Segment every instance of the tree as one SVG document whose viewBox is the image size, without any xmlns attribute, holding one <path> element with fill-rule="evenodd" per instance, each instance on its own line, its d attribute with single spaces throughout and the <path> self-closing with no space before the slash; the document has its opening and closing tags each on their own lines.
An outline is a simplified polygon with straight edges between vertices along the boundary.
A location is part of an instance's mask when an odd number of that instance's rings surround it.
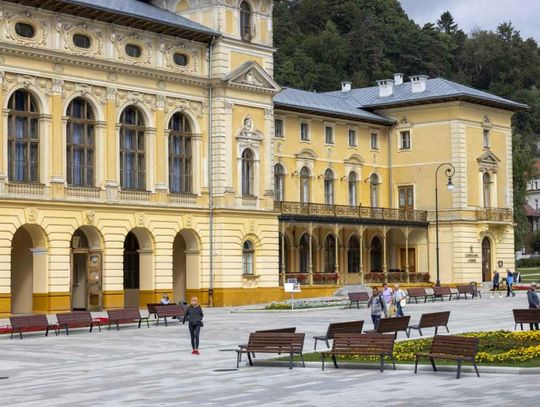
<svg viewBox="0 0 540 407">
<path fill-rule="evenodd" d="M 453 17 L 449 11 L 445 11 L 440 17 L 437 21 L 437 23 L 438 29 L 448 35 L 454 35 L 457 33 L 458 29 L 458 24 L 456 23 L 455 22 Z"/>
</svg>

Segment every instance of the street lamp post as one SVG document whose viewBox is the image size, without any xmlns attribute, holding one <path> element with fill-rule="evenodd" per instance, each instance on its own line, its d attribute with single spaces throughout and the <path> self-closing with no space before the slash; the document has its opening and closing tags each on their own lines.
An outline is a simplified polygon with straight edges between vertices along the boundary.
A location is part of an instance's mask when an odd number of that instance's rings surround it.
<svg viewBox="0 0 540 407">
<path fill-rule="evenodd" d="M 445 174 L 448 179 L 447 187 L 450 192 L 454 189 L 454 185 L 452 182 L 452 177 L 455 173 L 455 167 L 450 163 L 441 163 L 437 168 L 435 172 L 435 211 L 436 233 L 436 286 L 439 287 L 440 285 L 440 280 L 439 257 L 439 231 L 438 208 L 438 185 L 437 181 L 438 177 L 438 172 L 441 167 L 446 167 Z"/>
</svg>

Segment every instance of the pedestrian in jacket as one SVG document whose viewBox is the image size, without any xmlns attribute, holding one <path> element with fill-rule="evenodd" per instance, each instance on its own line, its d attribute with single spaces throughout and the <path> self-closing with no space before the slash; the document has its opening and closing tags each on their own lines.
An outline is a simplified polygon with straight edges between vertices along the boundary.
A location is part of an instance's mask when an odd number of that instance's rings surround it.
<svg viewBox="0 0 540 407">
<path fill-rule="evenodd" d="M 538 294 L 534 291 L 536 291 L 537 284 L 533 282 L 530 286 L 527 293 L 527 297 L 530 310 L 531 309 L 539 309 L 540 307 L 540 300 Z M 539 323 L 537 322 L 535 323 L 530 323 L 530 330 L 539 330 Z"/>
<path fill-rule="evenodd" d="M 393 302 L 396 306 L 397 308 L 397 312 L 396 316 L 399 317 L 403 317 L 404 315 L 404 308 L 406 304 L 406 293 L 401 289 L 400 288 L 398 284 L 394 284 L 393 295 Z"/>
<path fill-rule="evenodd" d="M 493 284 L 492 294 L 491 296 L 492 298 L 496 289 L 499 294 L 499 297 L 501 297 L 500 288 L 500 275 L 498 271 L 495 271 L 492 282 Z"/>
<path fill-rule="evenodd" d="M 507 269 L 507 276 L 506 280 L 507 286 L 507 297 L 511 296 L 509 295 L 515 296 L 515 293 L 512 287 L 513 283 L 513 273 L 509 270 L 511 269 Z"/>
<path fill-rule="evenodd" d="M 372 295 L 368 302 L 368 306 L 371 310 L 371 316 L 375 331 L 378 327 L 378 325 L 382 315 L 384 313 L 385 317 L 389 316 L 388 315 L 388 310 L 386 302 L 377 287 L 373 287 Z"/>
<path fill-rule="evenodd" d="M 187 319 L 189 323 L 188 325 L 191 338 L 192 354 L 196 355 L 200 355 L 199 348 L 199 340 L 200 330 L 203 325 L 203 319 L 204 315 L 202 309 L 198 303 L 198 297 L 191 297 L 191 304 L 187 308 L 184 317 L 183 322 L 185 323 Z"/>
</svg>

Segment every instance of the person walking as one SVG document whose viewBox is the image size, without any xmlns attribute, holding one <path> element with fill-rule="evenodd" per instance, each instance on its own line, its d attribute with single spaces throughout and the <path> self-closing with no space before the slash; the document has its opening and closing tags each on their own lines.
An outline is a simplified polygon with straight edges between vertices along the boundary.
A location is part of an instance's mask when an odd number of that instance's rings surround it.
<svg viewBox="0 0 540 407">
<path fill-rule="evenodd" d="M 183 323 L 185 323 L 187 318 L 189 323 L 188 325 L 191 338 L 192 354 L 196 355 L 200 355 L 199 348 L 199 341 L 200 329 L 204 326 L 203 321 L 204 314 L 201 307 L 198 303 L 198 297 L 191 297 L 191 304 L 187 308 L 184 316 Z"/>
<path fill-rule="evenodd" d="M 513 283 L 513 274 L 510 269 L 507 269 L 507 275 L 506 279 L 507 287 L 507 295 L 505 296 L 509 297 L 510 295 L 515 296 L 515 293 L 512 287 Z"/>
<path fill-rule="evenodd" d="M 538 295 L 535 291 L 536 291 L 537 284 L 533 282 L 534 283 L 531 283 L 527 293 L 527 297 L 530 310 L 531 309 L 540 309 L 540 299 Z M 539 323 L 537 322 L 535 323 L 530 323 L 530 330 L 539 330 Z"/>
<path fill-rule="evenodd" d="M 501 297 L 502 296 L 500 292 L 500 275 L 498 271 L 496 270 L 493 276 L 492 284 L 493 284 L 492 292 L 491 297 L 495 296 L 494 295 L 495 289 L 499 293 L 499 297 Z"/>
<path fill-rule="evenodd" d="M 396 316 L 399 317 L 403 317 L 404 313 L 403 309 L 406 304 L 406 293 L 402 290 L 400 289 L 399 284 L 395 284 L 393 290 L 393 297 L 392 299 L 397 308 L 397 311 Z"/>
<path fill-rule="evenodd" d="M 376 331 L 383 312 L 386 318 L 388 315 L 388 310 L 386 302 L 383 296 L 379 291 L 377 287 L 373 287 L 372 295 L 369 300 L 367 305 L 371 310 L 371 316 L 375 331 Z"/>
</svg>

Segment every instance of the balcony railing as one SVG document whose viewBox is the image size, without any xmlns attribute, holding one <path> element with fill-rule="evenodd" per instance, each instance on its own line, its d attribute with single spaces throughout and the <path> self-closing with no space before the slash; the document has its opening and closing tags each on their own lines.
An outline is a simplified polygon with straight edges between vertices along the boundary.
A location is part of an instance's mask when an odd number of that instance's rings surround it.
<svg viewBox="0 0 540 407">
<path fill-rule="evenodd" d="M 481 209 L 476 211 L 476 219 L 480 221 L 490 221 L 505 222 L 509 222 L 513 221 L 513 212 L 509 209 L 485 208 L 487 209 Z"/>
<path fill-rule="evenodd" d="M 256 208 L 257 206 L 257 202 L 258 198 L 255 196 L 242 196 L 241 201 L 242 207 L 247 208 Z"/>
<path fill-rule="evenodd" d="M 46 189 L 45 185 L 36 183 L 6 183 L 6 190 L 7 194 L 19 197 L 28 198 L 46 198 Z"/>
<path fill-rule="evenodd" d="M 169 194 L 169 203 L 172 205 L 177 206 L 188 207 L 192 207 L 196 206 L 196 200 L 197 196 L 193 194 L 186 194 L 173 193 Z"/>
<path fill-rule="evenodd" d="M 124 191 L 119 191 L 119 196 L 121 200 L 125 201 L 140 202 L 149 202 L 150 200 L 151 192 L 147 191 L 122 190 Z"/>
<path fill-rule="evenodd" d="M 297 215 L 304 216 L 354 218 L 376 220 L 404 221 L 427 222 L 427 211 L 372 207 L 333 205 L 311 203 L 289 202 L 275 202 L 275 210 L 279 212 L 283 215 Z"/>
<path fill-rule="evenodd" d="M 84 201 L 99 201 L 101 197 L 101 188 L 83 187 L 79 187 L 67 186 L 65 190 L 66 197 L 71 200 Z"/>
</svg>

